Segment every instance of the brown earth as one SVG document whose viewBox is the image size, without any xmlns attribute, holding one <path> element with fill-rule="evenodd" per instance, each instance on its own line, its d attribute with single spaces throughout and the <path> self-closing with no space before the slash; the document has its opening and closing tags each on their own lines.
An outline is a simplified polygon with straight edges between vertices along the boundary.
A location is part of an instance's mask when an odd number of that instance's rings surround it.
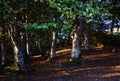
<svg viewBox="0 0 120 81">
<path fill-rule="evenodd" d="M 51 60 L 53 61 L 48 61 L 40 56 L 32 56 L 33 59 L 39 59 L 35 61 L 29 61 L 31 62 L 27 63 L 27 67 L 29 67 L 30 68 L 28 73 L 21 78 L 16 78 L 13 80 L 11 81 L 120 81 L 120 51 L 115 52 L 114 53 L 110 47 L 92 47 L 92 50 L 90 51 L 82 51 L 82 57 L 84 58 L 84 62 L 81 65 L 77 66 L 66 67 L 62 67 L 62 62 L 71 57 L 70 56 L 71 48 L 63 49 L 57 51 L 57 59 Z"/>
</svg>

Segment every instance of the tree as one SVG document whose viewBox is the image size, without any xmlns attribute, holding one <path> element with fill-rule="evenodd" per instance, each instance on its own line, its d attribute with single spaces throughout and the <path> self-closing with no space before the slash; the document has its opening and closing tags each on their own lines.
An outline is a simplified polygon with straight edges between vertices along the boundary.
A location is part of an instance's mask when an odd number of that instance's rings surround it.
<svg viewBox="0 0 120 81">
<path fill-rule="evenodd" d="M 51 52 L 51 58 L 55 58 L 56 56 L 56 37 L 57 35 L 55 31 L 53 31 L 52 34 L 52 39 Z"/>
<path fill-rule="evenodd" d="M 2 66 L 6 65 L 6 61 L 5 63 L 6 59 L 6 37 L 7 31 L 6 33 L 7 27 L 7 23 L 8 15 L 11 10 L 10 10 L 8 5 L 7 4 L 9 3 L 3 0 L 1 0 L 0 3 L 1 7 L 0 8 L 1 13 L 0 11 L 0 22 L 1 36 L 1 65 L 4 65 Z"/>
<path fill-rule="evenodd" d="M 3 22 L 1 23 L 4 23 L 2 26 L 3 31 L 5 26 L 6 28 L 6 30 L 10 32 L 9 33 L 11 40 L 14 52 L 15 64 L 19 69 L 21 69 L 25 68 L 24 63 L 24 54 L 22 52 L 20 43 L 21 41 L 21 34 L 20 36 L 21 31 L 20 26 L 17 25 L 21 23 L 16 22 L 19 21 L 15 19 L 18 19 L 16 15 L 17 12 L 18 11 L 13 8 L 17 8 L 18 10 L 18 6 L 13 5 L 17 2 L 14 0 L 4 0 L 0 1 L 0 2 L 0 3 L 2 7 L 1 6 L 0 11 L 2 11 L 3 15 L 2 14 L 3 18 Z"/>
<path fill-rule="evenodd" d="M 37 1 L 32 2 L 37 4 L 34 4 L 35 8 L 37 7 L 36 11 L 35 9 L 34 11 L 32 10 L 31 9 L 32 12 L 31 13 L 35 14 L 35 11 L 41 15 L 37 16 L 40 18 L 36 19 L 37 20 L 32 22 L 28 23 L 30 22 L 24 24 L 24 28 L 26 28 L 26 30 L 30 29 L 31 28 L 37 30 L 41 29 L 42 30 L 48 30 L 51 31 L 49 32 L 53 34 L 52 35 L 51 39 L 52 37 L 51 50 L 51 56 L 49 57 L 54 58 L 56 57 L 56 49 L 55 51 L 56 47 L 56 40 L 57 32 L 59 32 L 60 26 L 58 25 L 62 24 L 60 22 L 59 15 L 60 15 L 57 10 L 58 9 L 52 8 L 50 8 L 48 4 L 45 2 Z M 44 9 L 44 10 L 41 9 L 45 8 Z M 38 6 L 35 6 L 36 5 Z"/>
<path fill-rule="evenodd" d="M 61 1 L 53 0 L 55 1 L 51 0 L 47 0 L 47 1 L 50 5 L 50 7 L 55 8 L 59 11 L 57 12 L 59 12 L 65 16 L 66 16 L 66 18 L 72 21 L 72 19 L 74 23 L 75 22 L 77 23 L 73 24 L 74 29 L 73 27 L 74 32 L 73 36 L 72 49 L 71 57 L 74 59 L 75 59 L 79 58 L 81 53 L 80 52 L 79 41 L 80 43 L 80 37 L 81 37 L 84 30 L 86 26 L 83 24 L 87 24 L 94 20 L 94 18 L 96 15 L 100 15 L 100 14 L 104 15 L 108 15 L 108 11 L 103 8 L 103 5 L 96 0 L 90 1 L 92 0 L 88 1 L 90 0 L 85 1 L 75 0 L 69 0 Z M 71 24 L 72 26 L 72 23 L 68 23 Z"/>
</svg>

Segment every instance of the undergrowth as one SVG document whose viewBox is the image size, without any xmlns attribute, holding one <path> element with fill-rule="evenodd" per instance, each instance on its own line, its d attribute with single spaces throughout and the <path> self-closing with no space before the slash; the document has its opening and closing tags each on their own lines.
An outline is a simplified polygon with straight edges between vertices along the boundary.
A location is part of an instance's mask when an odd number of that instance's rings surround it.
<svg viewBox="0 0 120 81">
<path fill-rule="evenodd" d="M 7 66 L 7 67 L 0 69 L 0 73 L 3 75 L 5 75 L 2 80 L 0 80 L 1 81 L 17 81 L 15 80 L 20 79 L 24 77 L 27 71 L 28 70 L 22 69 L 18 70 L 15 66 Z"/>
<path fill-rule="evenodd" d="M 76 59 L 70 59 L 63 62 L 62 65 L 63 67 L 67 67 L 78 66 L 82 64 L 83 62 L 84 64 L 84 59 L 83 58 L 80 58 Z"/>
</svg>

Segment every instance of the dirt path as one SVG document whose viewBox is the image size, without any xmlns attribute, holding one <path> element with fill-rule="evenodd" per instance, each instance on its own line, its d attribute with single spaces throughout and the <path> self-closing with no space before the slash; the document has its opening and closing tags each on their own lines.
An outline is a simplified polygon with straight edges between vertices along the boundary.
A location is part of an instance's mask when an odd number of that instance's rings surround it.
<svg viewBox="0 0 120 81">
<path fill-rule="evenodd" d="M 26 66 L 32 68 L 30 73 L 23 78 L 15 81 L 120 81 L 120 53 L 113 53 L 107 48 L 101 49 L 97 48 L 90 51 L 82 51 L 82 56 L 85 60 L 83 64 L 80 66 L 76 66 L 65 68 L 66 67 L 61 67 L 62 62 L 69 58 L 70 56 L 71 49 L 70 48 L 58 51 L 57 52 L 58 57 L 57 59 L 50 62 L 45 60 L 40 60 L 34 61 Z M 36 58 L 38 57 L 33 57 Z"/>
</svg>

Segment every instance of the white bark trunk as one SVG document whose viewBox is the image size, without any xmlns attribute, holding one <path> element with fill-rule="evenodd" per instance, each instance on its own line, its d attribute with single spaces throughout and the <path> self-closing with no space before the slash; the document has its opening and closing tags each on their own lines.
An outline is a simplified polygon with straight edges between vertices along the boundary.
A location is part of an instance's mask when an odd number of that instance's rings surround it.
<svg viewBox="0 0 120 81">
<path fill-rule="evenodd" d="M 26 38 L 26 47 L 27 55 L 32 55 L 30 48 L 30 42 L 29 35 L 27 35 Z"/>
<path fill-rule="evenodd" d="M 52 39 L 51 52 L 51 56 L 49 57 L 54 58 L 56 57 L 56 32 L 53 31 L 52 34 Z"/>
<path fill-rule="evenodd" d="M 16 66 L 20 69 L 24 69 L 25 68 L 24 61 L 24 56 L 21 49 L 17 46 L 16 42 L 14 40 L 12 41 L 13 45 L 14 53 L 15 62 L 15 66 Z"/>
<path fill-rule="evenodd" d="M 14 53 L 15 65 L 16 66 L 18 66 L 18 50 L 17 46 L 16 46 L 14 41 L 12 41 L 13 45 Z"/>
<path fill-rule="evenodd" d="M 26 45 L 27 55 L 30 55 L 29 49 L 29 45 L 27 40 Z"/>
<path fill-rule="evenodd" d="M 80 43 L 79 45 L 80 40 L 77 34 L 75 32 L 74 34 L 72 44 L 72 50 L 71 57 L 72 59 L 76 59 L 80 57 L 81 50 L 80 49 Z"/>
<path fill-rule="evenodd" d="M 81 37 L 83 32 L 85 29 L 85 24 L 86 24 L 84 20 L 85 19 L 80 19 L 76 18 L 74 22 L 74 26 L 75 24 L 74 29 L 74 34 L 72 44 L 72 49 L 71 58 L 73 59 L 77 59 L 81 56 L 80 43 L 80 37 Z"/>
<path fill-rule="evenodd" d="M 15 66 L 17 66 L 19 70 L 20 69 L 24 69 L 25 68 L 24 61 L 24 54 L 22 53 L 22 49 L 21 49 L 19 44 L 18 41 L 20 39 L 18 39 L 14 37 L 15 35 L 14 36 L 15 32 L 14 33 L 12 27 L 11 29 L 11 33 L 9 30 L 9 32 L 11 39 L 13 47 L 14 55 L 15 62 Z"/>
</svg>

